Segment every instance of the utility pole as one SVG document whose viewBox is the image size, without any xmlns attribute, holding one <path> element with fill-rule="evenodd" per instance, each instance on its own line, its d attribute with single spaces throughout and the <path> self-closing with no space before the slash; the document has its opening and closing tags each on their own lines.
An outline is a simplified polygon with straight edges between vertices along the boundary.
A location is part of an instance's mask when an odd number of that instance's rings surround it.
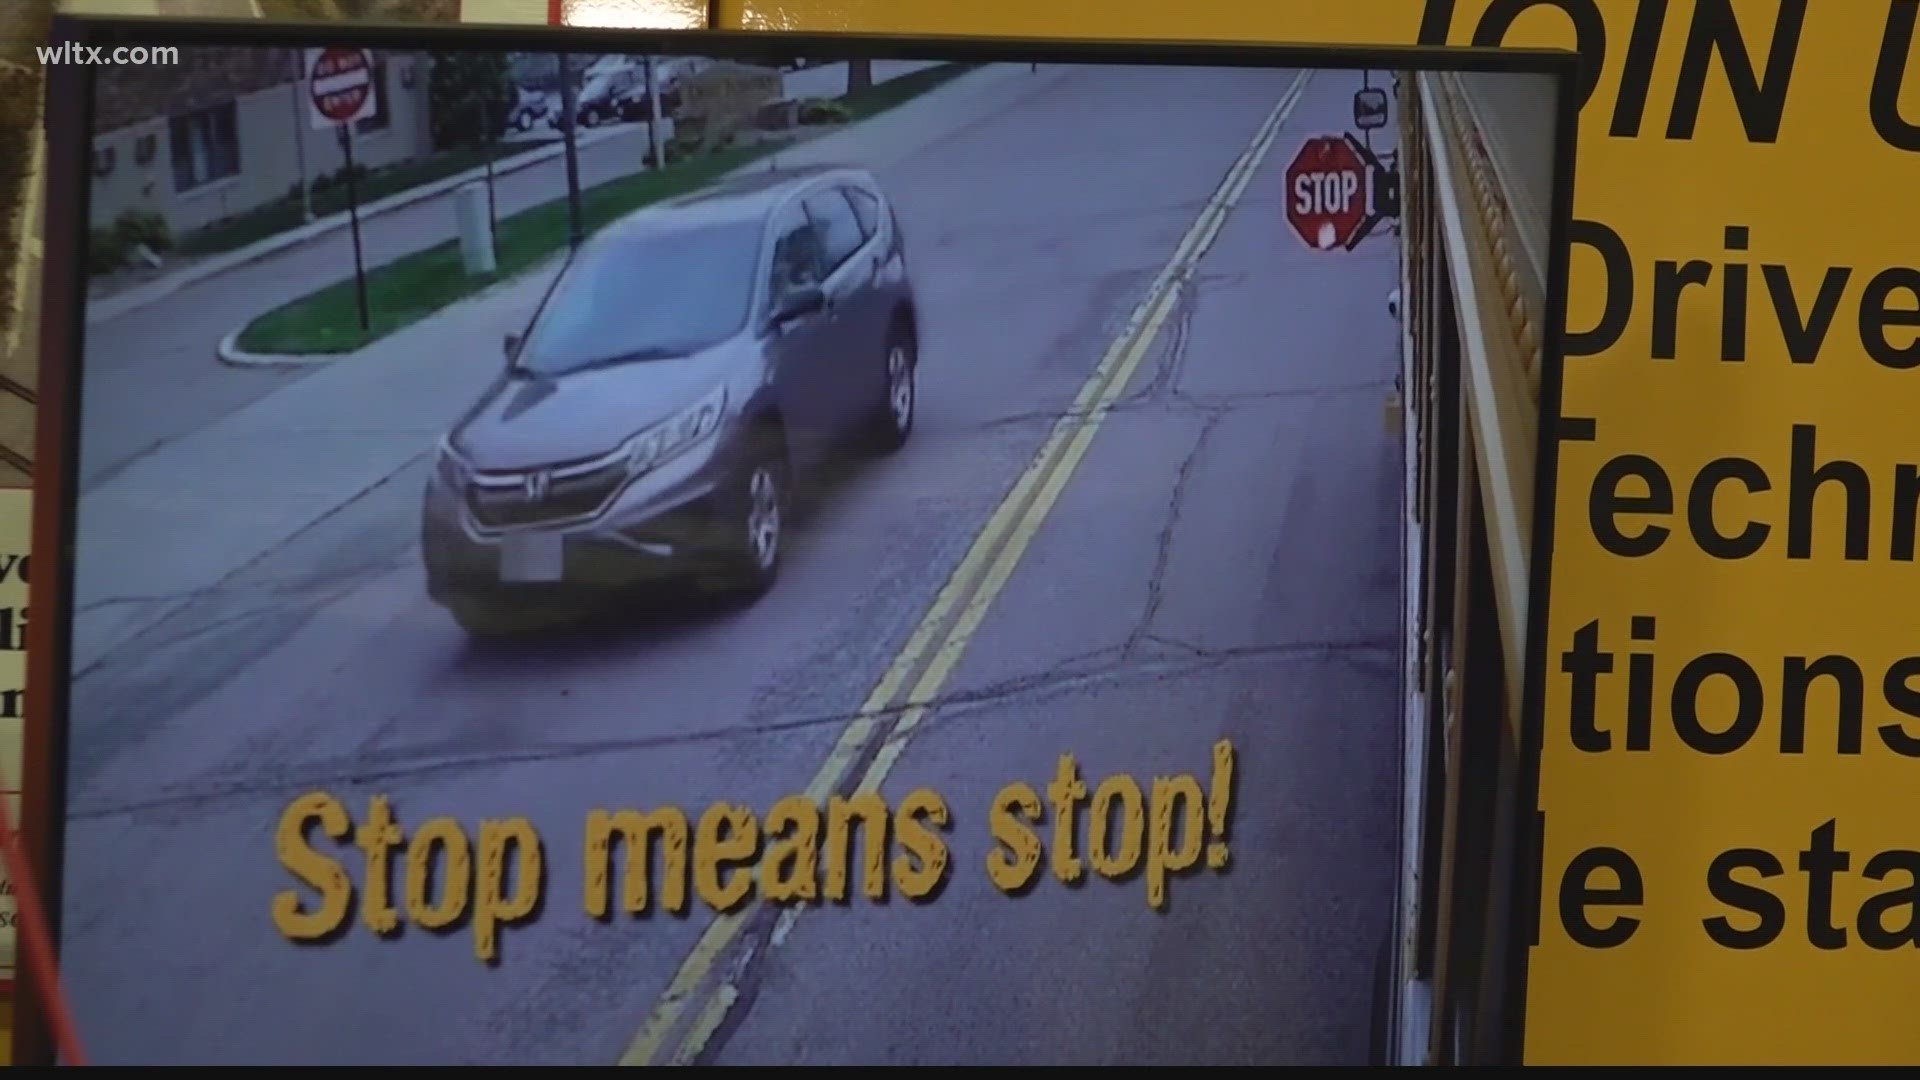
<svg viewBox="0 0 1920 1080">
<path fill-rule="evenodd" d="M 643 58 L 646 92 L 649 110 L 649 165 L 656 173 L 664 167 L 663 149 L 660 136 L 661 110 L 659 101 L 655 57 L 648 55 Z"/>
<path fill-rule="evenodd" d="M 568 196 L 570 244 L 577 249 L 584 237 L 576 139 L 576 120 L 577 92 L 574 84 L 570 55 L 563 53 L 558 56 L 564 151 Z"/>
</svg>

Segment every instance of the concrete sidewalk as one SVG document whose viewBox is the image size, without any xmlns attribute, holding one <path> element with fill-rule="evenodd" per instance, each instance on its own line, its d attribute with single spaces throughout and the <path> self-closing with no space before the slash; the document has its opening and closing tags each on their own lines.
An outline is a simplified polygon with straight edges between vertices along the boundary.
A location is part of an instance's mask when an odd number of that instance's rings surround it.
<svg viewBox="0 0 1920 1080">
<path fill-rule="evenodd" d="M 189 285 L 225 274 L 350 226 L 352 214 L 343 211 L 319 217 L 308 223 L 236 249 L 197 260 L 175 272 L 87 303 L 86 316 L 89 325 L 110 320 L 166 298 Z M 461 185 L 486 178 L 484 165 L 378 199 L 358 208 L 363 227 L 382 215 L 432 199 L 447 197 Z M 495 160 L 492 173 L 497 179 L 563 155 L 565 144 L 556 140 L 531 151 Z M 627 132 L 645 132 L 645 122 L 584 129 L 576 137 L 576 150 L 584 149 Z M 671 138 L 671 121 L 662 121 L 662 138 Z"/>
<path fill-rule="evenodd" d="M 522 325 L 560 262 L 558 254 L 530 272 L 446 309 L 170 442 L 141 455 L 82 495 L 78 509 L 73 671 L 81 675 L 120 644 L 164 619 L 186 602 L 330 515 L 432 450 L 448 425 L 498 371 L 502 335 Z M 994 65 L 969 73 L 897 108 L 779 155 L 781 164 L 850 162 L 879 169 L 898 162 L 1044 89 L 1061 76 L 1032 73 L 1027 65 Z M 87 437 L 98 437 L 101 420 L 87 417 Z"/>
</svg>

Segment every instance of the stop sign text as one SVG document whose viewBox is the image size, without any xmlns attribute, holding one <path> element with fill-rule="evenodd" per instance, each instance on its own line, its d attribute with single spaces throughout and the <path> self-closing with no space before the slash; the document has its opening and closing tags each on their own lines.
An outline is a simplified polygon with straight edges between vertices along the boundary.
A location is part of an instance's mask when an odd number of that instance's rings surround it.
<svg viewBox="0 0 1920 1080">
<path fill-rule="evenodd" d="M 1349 247 L 1359 235 L 1369 215 L 1366 164 L 1345 139 L 1338 136 L 1317 136 L 1306 141 L 1286 170 L 1286 214 L 1291 227 L 1309 247 L 1320 251 Z"/>
</svg>

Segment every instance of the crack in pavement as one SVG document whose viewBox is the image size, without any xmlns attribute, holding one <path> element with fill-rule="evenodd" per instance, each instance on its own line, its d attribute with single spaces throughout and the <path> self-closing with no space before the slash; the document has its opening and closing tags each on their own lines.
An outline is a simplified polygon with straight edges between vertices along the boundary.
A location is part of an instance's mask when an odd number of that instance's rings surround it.
<svg viewBox="0 0 1920 1080">
<path fill-rule="evenodd" d="M 1219 410 L 1208 415 L 1177 471 L 1168 499 L 1156 545 L 1154 564 L 1147 583 L 1147 596 L 1141 612 L 1121 649 L 1122 658 L 1129 657 L 1150 633 L 1164 599 L 1165 579 L 1171 563 L 1173 549 L 1188 490 L 1200 459 L 1214 433 L 1228 414 L 1228 410 Z"/>
<path fill-rule="evenodd" d="M 205 809 L 214 804 L 280 796 L 288 789 L 453 775 L 517 764 L 554 762 L 601 754 L 677 748 L 740 738 L 770 736 L 829 725 L 844 725 L 862 715 L 893 716 L 915 705 L 904 702 L 870 714 L 851 711 L 782 718 L 691 733 L 518 748 L 475 755 L 436 754 L 432 746 L 382 754 L 376 759 L 359 758 L 267 772 L 243 766 L 228 771 L 248 775 L 222 784 L 212 776 L 138 800 L 73 804 L 67 814 L 70 821 L 93 820 L 170 809 Z M 1377 654 L 1389 659 L 1396 646 L 1386 641 L 1324 641 L 1213 647 L 1150 635 L 1132 641 L 1134 650 L 1149 640 L 1175 654 L 1145 664 L 1124 645 L 1108 646 L 1052 664 L 1046 671 L 1013 676 L 980 688 L 940 695 L 919 705 L 949 723 L 948 711 L 960 716 L 1035 696 L 1083 691 L 1097 684 L 1114 685 L 1137 681 L 1158 682 L 1248 661 L 1275 658 L 1366 663 Z"/>
<path fill-rule="evenodd" d="M 69 679 L 76 683 L 104 665 L 131 651 L 143 653 L 170 645 L 172 641 L 163 635 L 154 640 L 147 639 L 183 614 L 184 606 L 199 598 L 217 597 L 236 579 L 255 571 L 278 554 L 323 528 L 367 497 L 392 483 L 427 460 L 434 451 L 429 448 L 406 459 L 399 466 L 348 494 L 322 513 L 264 549 L 246 558 L 210 585 L 176 594 L 183 604 L 135 631 L 70 673 Z M 120 596 L 90 601 L 75 608 L 75 616 L 100 609 L 101 605 L 118 601 L 134 602 L 145 598 Z M 257 595 L 264 590 L 251 586 L 248 591 Z M 278 586 L 284 589 L 296 589 L 300 586 Z M 276 595 L 298 595 L 290 592 Z M 163 597 L 152 597 L 158 603 Z M 269 583 L 267 590 L 276 588 Z"/>
<path fill-rule="evenodd" d="M 1056 423 L 1063 420 L 1084 420 L 1096 415 L 1136 415 L 1157 408 L 1169 415 L 1204 415 L 1221 410 L 1239 410 L 1271 403 L 1385 390 L 1395 386 L 1394 378 L 1384 377 L 1364 381 L 1307 386 L 1281 390 L 1235 392 L 1223 395 L 1198 396 L 1187 390 L 1177 390 L 1177 397 L 1157 400 L 1123 400 L 1108 406 L 1082 410 L 1067 408 L 1025 411 L 978 422 L 975 431 L 1031 423 Z"/>
</svg>

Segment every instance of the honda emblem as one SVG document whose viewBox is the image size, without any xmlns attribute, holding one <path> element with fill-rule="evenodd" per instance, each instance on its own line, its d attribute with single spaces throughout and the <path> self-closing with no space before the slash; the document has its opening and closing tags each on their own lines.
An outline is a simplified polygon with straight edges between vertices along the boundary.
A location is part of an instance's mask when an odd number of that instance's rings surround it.
<svg viewBox="0 0 1920 1080">
<path fill-rule="evenodd" d="M 540 502 L 546 497 L 550 485 L 551 475 L 545 471 L 529 472 L 524 479 L 524 495 L 528 502 Z"/>
</svg>

